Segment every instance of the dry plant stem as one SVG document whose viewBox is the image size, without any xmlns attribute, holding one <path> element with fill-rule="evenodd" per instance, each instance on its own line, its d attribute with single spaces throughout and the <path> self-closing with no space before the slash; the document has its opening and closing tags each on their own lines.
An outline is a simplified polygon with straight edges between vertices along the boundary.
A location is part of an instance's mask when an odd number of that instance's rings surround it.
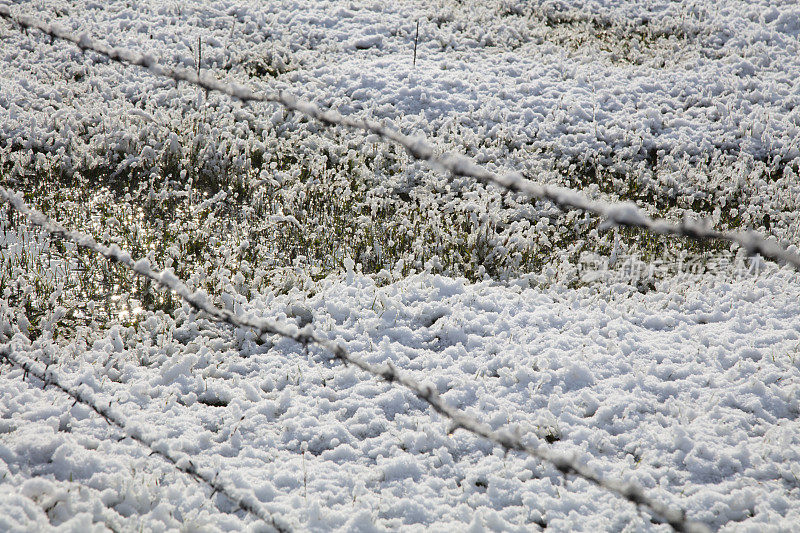
<svg viewBox="0 0 800 533">
<path fill-rule="evenodd" d="M 415 35 L 414 44 L 413 57 L 412 66 L 415 67 L 417 54 L 417 48 L 419 33 L 419 18 L 416 22 L 416 31 Z"/>
<path fill-rule="evenodd" d="M 642 489 L 635 484 L 602 477 L 589 468 L 579 463 L 576 458 L 539 447 L 523 443 L 521 436 L 508 429 L 495 430 L 444 402 L 434 388 L 422 384 L 400 371 L 389 362 L 382 365 L 375 365 L 349 353 L 341 344 L 334 342 L 314 331 L 309 324 L 302 328 L 265 319 L 238 315 L 226 309 L 220 309 L 209 302 L 206 294 L 199 291 L 193 292 L 168 269 L 159 272 L 151 268 L 149 261 L 145 259 L 134 261 L 128 252 L 122 250 L 116 245 L 106 246 L 98 243 L 90 236 L 64 228 L 54 223 L 42 214 L 29 208 L 17 194 L 0 187 L 0 197 L 32 222 L 56 238 L 67 240 L 117 263 L 173 292 L 195 309 L 204 312 L 214 319 L 237 327 L 252 328 L 261 335 L 276 334 L 293 340 L 307 347 L 312 343 L 332 353 L 335 358 L 346 364 L 351 364 L 387 382 L 405 387 L 434 410 L 451 421 L 451 431 L 461 428 L 497 444 L 507 450 L 514 450 L 550 463 L 565 475 L 574 474 L 619 495 L 638 506 L 646 507 L 678 531 L 709 531 L 705 525 L 687 520 L 683 511 L 671 508 L 659 501 L 646 495 Z"/>
<path fill-rule="evenodd" d="M 274 93 L 257 93 L 242 84 L 222 82 L 206 74 L 199 75 L 188 69 L 174 69 L 163 66 L 151 55 L 113 47 L 95 41 L 86 34 L 74 35 L 57 24 L 48 24 L 24 15 L 12 15 L 9 6 L 0 6 L 0 17 L 14 22 L 24 29 L 37 29 L 52 37 L 73 43 L 83 50 L 90 50 L 120 63 L 144 67 L 156 75 L 190 83 L 210 91 L 220 92 L 245 102 L 275 102 L 287 109 L 315 119 L 328 126 L 337 126 L 368 132 L 401 145 L 412 156 L 446 172 L 451 180 L 456 176 L 473 178 L 483 183 L 493 184 L 510 191 L 522 193 L 533 199 L 547 200 L 563 210 L 578 209 L 605 218 L 604 226 L 623 226 L 638 227 L 657 234 L 682 236 L 699 240 L 719 240 L 734 243 L 742 247 L 750 254 L 759 254 L 766 258 L 791 265 L 800 271 L 800 255 L 753 232 L 713 230 L 701 221 L 684 220 L 676 224 L 663 219 L 649 217 L 635 204 L 630 202 L 614 203 L 592 200 L 580 193 L 570 189 L 534 183 L 515 172 L 502 175 L 494 173 L 476 163 L 467 157 L 446 152 L 440 154 L 425 138 L 413 138 L 373 120 L 345 116 L 333 110 L 324 110 L 285 91 Z"/>
<path fill-rule="evenodd" d="M 10 364 L 23 370 L 25 378 L 33 376 L 42 381 L 44 387 L 53 386 L 80 403 L 90 408 L 110 425 L 119 429 L 128 437 L 151 451 L 150 455 L 157 455 L 177 469 L 212 489 L 212 493 L 219 492 L 240 508 L 265 522 L 281 533 L 288 533 L 293 529 L 282 520 L 270 515 L 254 497 L 243 495 L 238 495 L 222 483 L 216 477 L 202 471 L 184 454 L 173 454 L 164 444 L 158 444 L 155 440 L 145 436 L 138 430 L 130 427 L 121 416 L 112 411 L 110 402 L 108 407 L 101 406 L 91 395 L 81 391 L 80 388 L 72 388 L 64 384 L 52 370 L 46 366 L 14 354 L 7 348 L 0 350 L 0 361 L 5 360 Z"/>
</svg>

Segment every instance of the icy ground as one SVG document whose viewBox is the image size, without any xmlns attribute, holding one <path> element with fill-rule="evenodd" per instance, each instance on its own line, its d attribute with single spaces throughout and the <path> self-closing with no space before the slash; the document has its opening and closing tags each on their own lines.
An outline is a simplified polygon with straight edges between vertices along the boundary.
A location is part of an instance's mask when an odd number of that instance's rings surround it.
<svg viewBox="0 0 800 533">
<path fill-rule="evenodd" d="M 74 2 L 37 0 L 4 3 L 116 45 L 152 53 L 169 64 L 194 68 L 192 46 L 203 36 L 204 69 L 220 77 L 284 88 L 322 104 L 386 119 L 409 134 L 420 130 L 449 146 L 462 141 L 478 158 L 499 169 L 506 163 L 478 142 L 485 136 L 555 154 L 617 154 L 638 162 L 654 149 L 678 159 L 738 157 L 794 162 L 800 155 L 800 9 L 794 1 L 564 2 L 570 21 L 560 22 L 551 2 L 502 2 L 144 1 Z M 314 326 L 371 362 L 389 361 L 439 390 L 444 399 L 497 428 L 510 424 L 530 442 L 572 453 L 604 475 L 631 480 L 691 518 L 725 530 L 796 531 L 800 520 L 800 281 L 797 273 L 771 266 L 756 276 L 707 275 L 667 279 L 645 294 L 627 285 L 534 289 L 526 282 L 478 283 L 420 273 L 385 285 L 355 272 L 324 278 L 308 301 L 300 292 L 256 297 L 236 310 L 284 320 L 293 306 L 306 306 Z M 448 435 L 448 424 L 407 393 L 332 361 L 324 352 L 273 339 L 262 345 L 249 332 L 211 323 L 184 310 L 174 317 L 148 312 L 138 329 L 117 328 L 93 341 L 29 341 L 18 324 L 9 348 L 54 366 L 68 385 L 88 387 L 131 422 L 258 499 L 300 530 L 504 530 L 667 531 L 626 502 L 579 479 L 564 478 L 546 464 L 500 450 L 461 431 Z M 0 374 L 0 530 L 231 531 L 257 526 L 252 518 L 110 428 L 89 409 L 3 365 Z M 199 101 L 213 110 L 216 136 L 210 138 L 207 156 L 234 159 L 258 141 L 259 127 L 286 119 L 282 111 L 252 112 L 213 93 L 204 101 L 198 91 L 99 59 L 2 24 L 0 28 L 0 150 L 21 169 L 57 162 L 82 169 L 120 152 L 130 165 L 147 165 L 170 149 L 163 132 L 190 130 L 184 110 Z M 417 18 L 422 17 L 417 67 L 411 65 L 411 43 Z M 253 81 L 249 72 L 277 73 Z"/>
</svg>

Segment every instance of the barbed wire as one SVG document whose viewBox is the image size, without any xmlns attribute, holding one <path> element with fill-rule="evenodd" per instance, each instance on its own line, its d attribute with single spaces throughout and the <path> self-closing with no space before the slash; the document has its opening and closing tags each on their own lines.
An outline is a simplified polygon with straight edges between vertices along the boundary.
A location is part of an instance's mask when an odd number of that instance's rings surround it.
<svg viewBox="0 0 800 533">
<path fill-rule="evenodd" d="M 254 329 L 259 335 L 272 334 L 291 339 L 306 347 L 314 344 L 328 351 L 343 364 L 351 364 L 372 375 L 393 384 L 403 386 L 451 422 L 450 432 L 461 429 L 488 440 L 507 450 L 517 451 L 551 464 L 564 475 L 576 475 L 635 504 L 649 509 L 677 531 L 708 532 L 708 527 L 701 523 L 687 520 L 684 511 L 671 508 L 657 500 L 646 495 L 639 485 L 601 477 L 591 469 L 581 464 L 573 457 L 524 443 L 518 433 L 509 429 L 495 430 L 442 400 L 437 390 L 421 383 L 400 371 L 390 362 L 379 365 L 370 363 L 352 354 L 343 346 L 314 331 L 309 323 L 302 328 L 265 319 L 238 315 L 226 309 L 220 309 L 208 301 L 208 296 L 202 291 L 193 292 L 169 269 L 155 271 L 147 259 L 133 260 L 129 253 L 114 244 L 107 246 L 96 242 L 91 236 L 67 229 L 51 221 L 43 214 L 28 207 L 19 195 L 0 187 L 0 197 L 32 222 L 54 237 L 72 242 L 79 247 L 90 250 L 173 292 L 196 310 L 204 312 L 215 320 L 239 327 Z"/>
<path fill-rule="evenodd" d="M 144 67 L 159 76 L 189 83 L 209 91 L 217 91 L 244 102 L 259 102 L 276 103 L 291 111 L 310 117 L 327 126 L 338 126 L 374 134 L 385 140 L 399 144 L 413 157 L 447 172 L 451 181 L 455 177 L 469 177 L 486 184 L 493 184 L 509 191 L 521 193 L 538 200 L 546 200 L 564 210 L 580 210 L 602 217 L 606 226 L 625 226 L 641 228 L 652 233 L 685 237 L 697 240 L 720 240 L 740 245 L 749 255 L 757 254 L 775 261 L 788 264 L 800 271 L 800 255 L 751 231 L 714 230 L 704 222 L 685 219 L 675 224 L 665 219 L 649 217 L 633 202 L 609 202 L 593 200 L 574 190 L 550 185 L 534 183 L 517 172 L 502 174 L 494 173 L 465 156 L 446 152 L 440 154 L 424 137 L 412 137 L 374 120 L 343 115 L 335 110 L 324 110 L 285 91 L 258 93 L 241 84 L 223 82 L 205 73 L 198 73 L 192 70 L 166 67 L 151 55 L 109 46 L 94 40 L 86 33 L 76 35 L 55 24 L 45 23 L 25 15 L 13 15 L 9 7 L 0 5 L 0 17 L 15 23 L 21 28 L 39 30 L 53 38 L 71 42 L 84 51 L 90 50 L 122 64 Z"/>
<path fill-rule="evenodd" d="M 293 529 L 282 520 L 273 516 L 263 508 L 257 500 L 248 496 L 236 494 L 214 476 L 210 476 L 202 471 L 184 454 L 180 457 L 175 455 L 164 446 L 158 446 L 156 441 L 129 427 L 121 416 L 112 411 L 111 403 L 106 407 L 99 404 L 92 396 L 76 388 L 72 388 L 64 384 L 49 366 L 12 353 L 8 348 L 0 349 L 0 360 L 4 359 L 10 364 L 23 370 L 23 380 L 30 374 L 43 382 L 44 387 L 53 386 L 76 401 L 90 408 L 110 425 L 119 429 L 128 437 L 151 451 L 150 455 L 157 455 L 177 469 L 212 489 L 212 494 L 218 492 L 222 494 L 244 511 L 264 521 L 280 533 L 289 533 Z"/>
</svg>

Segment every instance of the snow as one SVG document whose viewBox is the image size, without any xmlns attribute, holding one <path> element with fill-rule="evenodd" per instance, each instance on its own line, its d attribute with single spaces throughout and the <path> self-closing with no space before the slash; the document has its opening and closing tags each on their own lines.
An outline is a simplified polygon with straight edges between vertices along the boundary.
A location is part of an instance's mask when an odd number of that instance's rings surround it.
<svg viewBox="0 0 800 533">
<path fill-rule="evenodd" d="M 444 400 L 496 428 L 511 426 L 532 442 L 572 453 L 603 474 L 632 481 L 713 527 L 766 524 L 789 529 L 800 517 L 797 480 L 800 471 L 797 420 L 800 409 L 800 297 L 797 274 L 773 269 L 768 275 L 731 282 L 723 278 L 688 279 L 669 292 L 551 291 L 418 275 L 381 287 L 365 276 L 323 280 L 316 296 L 304 301 L 316 327 L 371 363 L 390 362 L 438 390 Z M 239 487 L 252 487 L 259 500 L 300 528 L 346 528 L 355 515 L 377 527 L 421 527 L 445 531 L 496 511 L 505 528 L 529 530 L 536 515 L 557 529 L 616 529 L 628 524 L 652 528 L 632 506 L 583 481 L 564 479 L 551 467 L 500 449 L 461 431 L 448 437 L 446 423 L 411 395 L 330 360 L 328 353 L 275 339 L 262 346 L 230 334 L 227 327 L 204 323 L 198 331 L 187 307 L 177 319 L 160 318 L 171 335 L 155 346 L 147 327 L 119 329 L 84 351 L 61 350 L 57 366 L 62 374 L 77 376 L 103 398 L 113 399 L 128 420 L 171 449 L 190 453 L 195 461 Z M 156 506 L 165 505 L 191 522 L 201 516 L 216 528 L 243 528 L 251 519 L 214 506 L 191 482 L 125 439 L 117 443 L 103 422 L 53 389 L 41 390 L 20 380 L 20 371 L 8 370 L 2 376 L 4 491 L 41 479 L 39 496 L 24 490 L 29 502 L 61 498 L 66 509 L 102 509 L 116 527 L 175 527 Z M 59 525 L 59 515 L 16 499 L 3 500 L 4 514 L 17 517 L 32 508 L 21 529 L 49 520 Z M 292 303 L 290 294 L 251 301 L 247 313 L 277 317 Z M 48 342 L 27 343 L 19 334 L 12 343 L 13 350 L 38 358 Z M 114 351 L 113 372 L 102 368 Z M 137 364 L 145 352 L 150 355 L 150 366 Z"/>
<path fill-rule="evenodd" d="M 232 1 L 165 3 L 81 3 L 35 0 L 12 8 L 55 21 L 87 42 L 96 39 L 190 70 L 197 35 L 203 37 L 203 73 L 241 84 L 239 91 L 286 89 L 317 106 L 391 125 L 418 140 L 415 151 L 430 156 L 423 134 L 443 146 L 486 137 L 570 156 L 590 154 L 703 159 L 707 156 L 789 161 L 799 158 L 800 11 L 793 2 L 565 2 L 567 12 L 521 2 L 468 2 L 461 9 L 448 2 Z M 770 264 L 747 276 L 678 275 L 643 293 L 623 284 L 535 287 L 528 279 L 475 282 L 423 273 L 376 282 L 347 255 L 344 273 L 318 281 L 312 293 L 264 294 L 225 305 L 253 320 L 283 320 L 293 335 L 315 330 L 370 364 L 390 363 L 493 430 L 514 430 L 529 444 L 568 454 L 603 475 L 627 481 L 718 530 L 793 530 L 800 519 L 800 274 Z M 186 306 L 173 317 L 145 310 L 138 327 L 116 327 L 88 345 L 82 338 L 61 345 L 46 336 L 30 342 L 22 322 L 6 347 L 33 360 L 52 362 L 71 387 L 84 388 L 123 414 L 134 434 L 146 434 L 161 449 L 188 454 L 199 468 L 254 498 L 299 530 L 528 531 L 544 525 L 555 530 L 668 530 L 649 521 L 647 513 L 583 479 L 563 476 L 554 467 L 457 430 L 414 395 L 335 360 L 330 353 L 275 336 L 257 339 L 250 329 L 218 325 Z M 110 427 L 87 407 L 5 365 L 0 373 L 0 530 L 259 530 L 255 519 Z M 0 143 L 8 160 L 46 167 L 38 158 L 80 167 L 112 153 L 136 153 L 119 164 L 145 166 L 178 149 L 176 139 L 160 144 L 170 126 L 182 127 L 181 108 L 198 100 L 197 91 L 28 34 L 0 25 Z M 211 93 L 217 136 L 206 153 L 231 158 L 244 149 L 234 131 L 256 131 L 236 114 L 243 108 Z M 626 28 L 646 21 L 653 32 L 625 47 L 610 46 L 603 27 Z M 472 142 L 475 157 L 511 182 L 522 178 L 493 151 Z M 280 75 L 255 82 L 242 74 L 252 56 L 269 54 Z M 645 213 L 628 202 L 610 210 L 612 221 L 639 223 Z M 249 117 L 257 126 L 283 123 L 284 112 L 263 108 Z M 150 261 L 125 254 L 113 245 L 109 251 L 139 272 L 153 273 Z M 8 254 L 20 254 L 20 235 L 1 236 Z M 421 19 L 416 69 L 410 63 L 416 20 Z M 158 279 L 192 294 L 170 269 Z M 301 225 L 292 215 L 274 215 L 267 222 Z M 202 207 L 226 201 L 223 191 Z M 571 22 L 546 24 L 568 14 Z M 466 169 L 472 159 L 452 158 Z M 575 193 L 552 189 L 567 199 Z"/>
<path fill-rule="evenodd" d="M 577 154 L 588 151 L 645 153 L 652 148 L 699 158 L 713 149 L 744 151 L 759 157 L 797 158 L 798 94 L 793 80 L 798 76 L 797 8 L 790 2 L 772 7 L 759 17 L 757 3 L 745 6 L 731 0 L 696 7 L 694 13 L 672 3 L 611 3 L 568 4 L 567 15 L 595 13 L 602 23 L 629 23 L 646 16 L 654 42 L 635 44 L 628 62 L 603 49 L 605 36 L 587 37 L 585 46 L 557 46 L 560 41 L 589 30 L 574 23 L 546 35 L 542 7 L 525 16 L 512 13 L 498 18 L 495 3 L 471 3 L 462 9 L 420 2 L 386 3 L 360 2 L 343 9 L 342 3 L 287 0 L 268 4 L 194 3 L 169 7 L 145 3 L 135 12 L 118 2 L 104 7 L 56 7 L 60 2 L 41 0 L 27 4 L 27 13 L 60 14 L 59 24 L 73 32 L 83 25 L 96 37 L 107 36 L 109 44 L 139 50 L 170 61 L 195 56 L 196 36 L 204 37 L 203 67 L 222 75 L 238 72 L 254 52 L 269 48 L 271 54 L 291 54 L 296 66 L 274 84 L 274 88 L 288 88 L 302 98 L 390 121 L 403 130 L 436 134 L 460 125 L 480 136 L 533 139 L 535 144 Z M 35 47 L 21 45 L 4 47 L 4 68 L 9 71 L 2 81 L 3 137 L 10 140 L 20 136 L 36 146 L 59 146 L 59 127 L 53 128 L 53 98 L 68 98 L 74 108 L 73 120 L 97 122 L 97 105 L 104 106 L 105 133 L 97 132 L 91 145 L 114 147 L 131 104 L 150 109 L 188 96 L 143 71 L 122 70 L 92 57 L 77 63 L 78 51 L 65 47 Z M 421 20 L 416 69 L 410 63 L 417 18 Z M 19 44 L 25 38 L 5 25 L 4 38 Z M 83 79 L 69 84 L 62 78 L 74 72 Z M 676 27 L 681 30 L 670 36 L 661 35 Z M 176 29 L 184 24 L 192 29 L 184 33 Z"/>
</svg>

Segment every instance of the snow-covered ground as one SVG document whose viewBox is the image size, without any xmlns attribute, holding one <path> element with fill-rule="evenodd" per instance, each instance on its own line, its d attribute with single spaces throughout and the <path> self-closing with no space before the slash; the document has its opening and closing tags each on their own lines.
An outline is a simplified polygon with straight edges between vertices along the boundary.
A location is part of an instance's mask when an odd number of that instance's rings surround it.
<svg viewBox="0 0 800 533">
<path fill-rule="evenodd" d="M 13 1 L 21 13 L 37 15 L 116 46 L 151 53 L 167 64 L 194 69 L 198 37 L 203 39 L 201 67 L 220 76 L 244 80 L 255 73 L 264 83 L 339 110 L 382 118 L 410 133 L 418 131 L 443 137 L 498 138 L 565 153 L 645 154 L 653 148 L 678 157 L 713 158 L 716 151 L 790 160 L 800 156 L 800 87 L 800 9 L 795 2 L 721 0 L 716 2 L 527 2 L 510 0 L 483 2 L 274 1 L 160 2 L 66 2 L 62 0 Z M 196 90 L 179 88 L 142 70 L 123 68 L 68 46 L 41 46 L 4 23 L 0 101 L 2 138 L 56 149 L 88 128 L 92 137 L 69 155 L 74 160 L 138 139 L 155 143 L 161 136 L 153 134 L 196 98 Z M 236 140 L 242 116 L 221 111 L 217 119 L 229 137 Z M 421 19 L 416 67 L 411 65 L 416 21 Z"/>
<path fill-rule="evenodd" d="M 715 527 L 792 530 L 800 520 L 800 290 L 797 274 L 773 270 L 761 277 L 732 282 L 715 277 L 687 279 L 667 291 L 633 292 L 623 286 L 603 291 L 550 291 L 418 275 L 381 287 L 357 274 L 323 281 L 316 296 L 298 303 L 296 294 L 253 300 L 244 312 L 283 319 L 292 304 L 303 303 L 313 315 L 313 325 L 370 362 L 389 361 L 439 390 L 445 400 L 496 427 L 515 426 L 529 441 L 572 453 L 602 474 L 637 482 L 652 495 Z M 235 331 L 180 314 L 175 319 L 153 316 L 137 330 L 119 328 L 90 346 L 57 348 L 47 341 L 28 343 L 18 335 L 12 349 L 38 360 L 58 360 L 59 374 L 96 392 L 101 403 L 112 401 L 130 422 L 175 450 L 190 453 L 199 466 L 213 469 L 234 486 L 253 491 L 268 509 L 302 529 L 376 530 L 402 528 L 449 531 L 470 525 L 496 530 L 528 531 L 542 523 L 558 530 L 657 530 L 632 505 L 582 480 L 564 479 L 552 466 L 495 447 L 462 431 L 447 435 L 448 425 L 410 394 L 330 360 L 329 354 L 281 340 L 258 346 L 249 331 Z M 179 528 L 240 529 L 252 520 L 241 513 L 230 514 L 224 497 L 213 497 L 137 444 L 119 438 L 100 418 L 54 389 L 43 390 L 22 379 L 22 371 L 5 368 L 0 379 L 2 412 L 0 525 L 5 529 L 34 529 L 50 525 L 80 529 L 90 524 L 120 530 Z"/>
<path fill-rule="evenodd" d="M 800 198 L 800 10 L 795 2 L 684 2 L 358 1 L 75 2 L 36 0 L 3 4 L 114 45 L 154 54 L 168 65 L 195 68 L 197 37 L 202 37 L 202 69 L 225 79 L 278 88 L 340 111 L 380 118 L 408 133 L 423 133 L 448 149 L 461 149 L 496 171 L 513 168 L 530 158 L 612 158 L 634 167 L 653 158 L 673 161 L 677 186 L 695 187 L 679 162 L 718 165 L 721 190 L 742 188 L 758 209 L 790 206 Z M 771 265 L 739 277 L 730 272 L 669 276 L 640 291 L 628 284 L 589 284 L 578 289 L 536 281 L 550 274 L 476 283 L 425 273 L 379 279 L 352 271 L 329 276 L 301 290 L 235 299 L 237 312 L 293 321 L 292 307 L 305 306 L 314 327 L 369 362 L 388 361 L 438 390 L 444 399 L 495 428 L 516 427 L 526 441 L 574 455 L 604 476 L 633 481 L 654 497 L 715 529 L 792 531 L 800 519 L 800 274 Z M 384 530 L 667 530 L 625 501 L 581 479 L 565 478 L 550 466 L 456 431 L 412 395 L 331 360 L 329 353 L 273 338 L 259 343 L 253 334 L 197 318 L 185 307 L 174 316 L 145 310 L 140 325 L 55 343 L 46 333 L 31 343 L 20 325 L 3 325 L 8 349 L 55 366 L 67 385 L 87 387 L 143 432 L 256 498 L 298 530 Z M 98 58 L 0 23 L 0 151 L 19 174 L 55 163 L 81 171 L 104 163 L 146 167 L 176 149 L 170 133 L 185 137 L 199 115 L 214 125 L 213 134 L 203 139 L 204 158 L 237 162 L 288 116 L 276 107 L 244 108 L 241 104 Z M 117 432 L 88 408 L 6 366 L 0 367 L 0 530 L 238 530 L 259 525 L 253 518 Z M 742 182 L 735 174 L 744 160 L 781 167 L 780 184 Z M 797 212 L 772 212 L 771 227 L 779 238 L 798 245 Z M 421 20 L 416 67 L 411 64 L 417 19 Z"/>
</svg>

